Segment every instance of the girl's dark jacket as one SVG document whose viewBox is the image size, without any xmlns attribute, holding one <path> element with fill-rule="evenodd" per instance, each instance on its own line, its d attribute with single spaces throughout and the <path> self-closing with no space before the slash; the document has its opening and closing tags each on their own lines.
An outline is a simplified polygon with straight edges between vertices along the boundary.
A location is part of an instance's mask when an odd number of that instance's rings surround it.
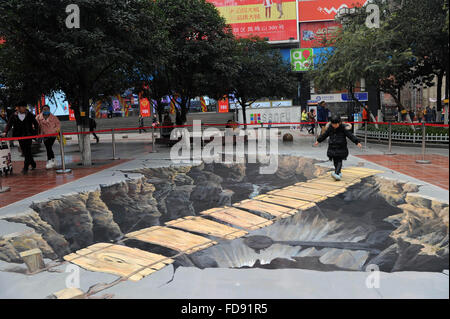
<svg viewBox="0 0 450 319">
<path fill-rule="evenodd" d="M 21 121 L 18 116 L 18 112 L 16 112 L 11 116 L 7 125 L 5 129 L 5 133 L 8 133 L 12 127 L 13 137 L 17 137 L 32 136 L 37 135 L 38 131 L 39 125 L 34 116 L 31 112 L 27 111 L 26 112 L 25 120 Z"/>
<path fill-rule="evenodd" d="M 358 138 L 354 136 L 351 132 L 352 126 L 351 124 L 342 124 L 336 129 L 332 128 L 331 123 L 327 123 L 325 132 L 316 140 L 320 143 L 323 142 L 329 136 L 329 145 L 327 155 L 330 159 L 334 158 L 343 160 L 348 158 L 349 152 L 347 146 L 347 138 L 349 138 L 353 143 L 358 144 L 359 142 Z"/>
</svg>

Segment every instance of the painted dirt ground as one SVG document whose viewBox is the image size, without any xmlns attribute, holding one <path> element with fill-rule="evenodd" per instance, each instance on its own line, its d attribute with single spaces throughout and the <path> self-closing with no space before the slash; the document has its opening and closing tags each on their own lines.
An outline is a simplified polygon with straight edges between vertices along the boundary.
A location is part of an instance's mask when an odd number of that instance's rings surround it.
<svg viewBox="0 0 450 319">
<path fill-rule="evenodd" d="M 174 268 L 174 277 L 178 269 L 234 269 L 240 271 L 263 269 L 300 269 L 327 272 L 364 271 L 368 265 L 377 265 L 381 271 L 388 273 L 411 271 L 439 273 L 448 268 L 448 204 L 415 194 L 419 189 L 417 185 L 389 180 L 377 176 L 376 171 L 363 174 L 364 168 L 349 170 L 343 183 L 331 183 L 326 169 L 313 160 L 294 156 L 281 156 L 277 173 L 272 175 L 259 175 L 259 165 L 246 164 L 213 164 L 194 166 L 142 169 L 124 172 L 128 174 L 140 173 L 142 177 L 103 187 L 99 190 L 71 195 L 32 205 L 33 213 L 7 218 L 9 222 L 22 223 L 35 230 L 28 235 L 10 236 L 0 239 L 0 259 L 11 263 L 22 263 L 20 252 L 37 247 L 41 249 L 45 258 L 61 261 L 66 260 L 92 271 L 109 273 L 136 281 L 162 270 L 168 265 Z M 107 269 L 108 263 L 128 264 L 121 268 Z M 237 215 L 232 210 L 221 211 L 217 208 L 233 207 L 242 212 Z M 89 290 L 89 295 L 93 296 L 109 286 Z M 249 199 L 260 202 L 259 206 L 248 206 Z M 202 222 L 202 227 L 192 226 L 192 219 Z M 162 229 L 177 230 L 151 236 Z M 282 203 L 273 200 L 280 196 L 285 199 Z"/>
</svg>

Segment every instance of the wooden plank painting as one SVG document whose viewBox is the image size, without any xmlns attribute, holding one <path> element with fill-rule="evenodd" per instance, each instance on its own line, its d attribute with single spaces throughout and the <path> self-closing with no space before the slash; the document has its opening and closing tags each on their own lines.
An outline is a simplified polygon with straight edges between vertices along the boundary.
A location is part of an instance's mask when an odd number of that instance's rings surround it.
<svg viewBox="0 0 450 319">
<path fill-rule="evenodd" d="M 206 216 L 210 216 L 214 218 L 248 230 L 254 230 L 265 227 L 272 224 L 273 222 L 269 220 L 242 210 L 236 208 L 230 207 L 225 207 L 221 208 L 214 208 L 200 213 Z"/>
<path fill-rule="evenodd" d="M 298 211 L 294 209 L 278 205 L 273 204 L 251 199 L 253 200 L 245 200 L 240 202 L 233 205 L 234 207 L 239 208 L 245 209 L 256 212 L 267 214 L 277 218 L 286 218 L 291 216 L 297 213 Z"/>
<path fill-rule="evenodd" d="M 186 217 L 171 221 L 166 223 L 167 226 L 183 229 L 189 231 L 195 232 L 221 238 L 231 240 L 244 236 L 248 234 L 248 232 L 238 229 L 216 222 L 200 217 L 187 216 L 189 217 Z"/>
<path fill-rule="evenodd" d="M 183 253 L 190 254 L 197 251 L 202 250 L 217 244 L 218 243 L 207 238 L 179 230 L 166 227 L 156 226 L 155 226 L 124 235 L 128 238 L 131 238 L 150 243 L 166 247 Z"/>
<path fill-rule="evenodd" d="M 254 198 L 254 199 L 266 202 L 284 206 L 296 209 L 306 210 L 315 206 L 315 203 L 313 203 L 296 199 L 278 196 L 270 195 L 261 195 Z"/>
<path fill-rule="evenodd" d="M 174 262 L 174 260 L 161 255 L 148 252 L 142 250 L 119 245 L 114 245 L 103 243 L 99 243 L 65 256 L 64 259 L 81 267 L 91 271 L 108 273 L 127 278 L 132 281 L 137 281 L 152 273 L 165 267 L 165 266 Z"/>
</svg>

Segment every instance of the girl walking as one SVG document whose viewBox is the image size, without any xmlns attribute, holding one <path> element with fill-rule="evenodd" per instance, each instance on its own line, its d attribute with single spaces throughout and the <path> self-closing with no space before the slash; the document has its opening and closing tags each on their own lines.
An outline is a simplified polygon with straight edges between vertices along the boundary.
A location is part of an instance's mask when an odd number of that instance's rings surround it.
<svg viewBox="0 0 450 319">
<path fill-rule="evenodd" d="M 322 142 L 329 136 L 329 145 L 327 153 L 328 158 L 333 162 L 335 167 L 335 171 L 331 175 L 334 179 L 338 181 L 342 179 L 342 162 L 348 158 L 349 152 L 347 146 L 347 138 L 351 140 L 354 143 L 360 148 L 363 148 L 357 137 L 354 136 L 351 132 L 352 124 L 343 124 L 339 116 L 333 116 L 330 123 L 326 124 L 324 133 L 320 135 L 316 142 L 313 146 L 318 146 Z"/>
</svg>

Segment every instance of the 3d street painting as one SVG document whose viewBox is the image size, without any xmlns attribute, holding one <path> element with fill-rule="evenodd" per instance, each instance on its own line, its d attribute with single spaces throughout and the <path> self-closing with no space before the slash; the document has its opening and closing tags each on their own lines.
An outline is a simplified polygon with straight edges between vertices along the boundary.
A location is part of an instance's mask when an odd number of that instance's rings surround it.
<svg viewBox="0 0 450 319">
<path fill-rule="evenodd" d="M 35 231 L 0 238 L 0 260 L 14 264 L 24 264 L 20 253 L 38 247 L 46 259 L 74 264 L 91 271 L 110 273 L 132 281 L 138 281 L 171 264 L 177 272 L 178 267 L 250 269 L 304 269 L 324 272 L 337 271 L 365 271 L 369 265 L 376 265 L 381 271 L 389 273 L 406 271 L 429 272 L 441 272 L 449 267 L 448 234 L 449 204 L 418 195 L 419 187 L 413 184 L 394 181 L 377 176 L 377 172 L 360 167 L 347 168 L 343 182 L 334 182 L 327 174 L 328 170 L 316 160 L 291 156 L 279 156 L 279 170 L 273 175 L 259 175 L 259 164 L 211 164 L 130 170 L 124 173 L 139 173 L 141 177 L 127 180 L 114 185 L 101 185 L 97 191 L 69 195 L 32 205 L 33 213 L 6 218 L 8 222 L 25 224 Z"/>
</svg>

